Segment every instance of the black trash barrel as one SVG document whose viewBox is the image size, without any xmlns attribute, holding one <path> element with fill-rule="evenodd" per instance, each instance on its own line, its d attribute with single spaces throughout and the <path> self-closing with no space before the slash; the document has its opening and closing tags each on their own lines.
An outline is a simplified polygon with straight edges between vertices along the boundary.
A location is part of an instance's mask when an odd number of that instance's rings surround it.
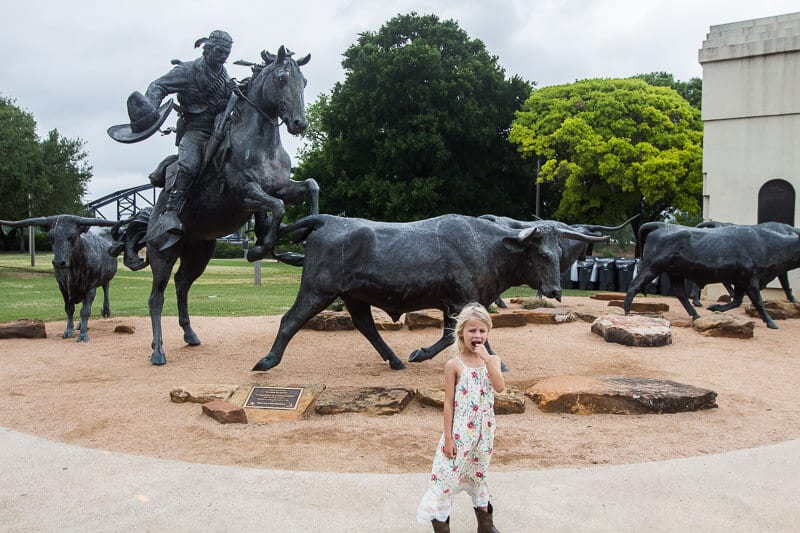
<svg viewBox="0 0 800 533">
<path fill-rule="evenodd" d="M 596 260 L 597 268 L 597 289 L 601 291 L 617 291 L 615 259 L 611 258 L 600 258 Z"/>
<path fill-rule="evenodd" d="M 567 272 L 562 275 L 560 281 L 561 288 L 565 290 L 567 289 L 571 289 L 573 288 L 571 280 L 571 272 L 568 268 Z"/>
<path fill-rule="evenodd" d="M 594 266 L 594 259 L 587 258 L 586 260 L 578 261 L 577 265 L 578 275 L 578 290 L 594 290 L 596 285 L 595 283 L 591 282 L 591 276 Z"/>
<path fill-rule="evenodd" d="M 618 291 L 626 292 L 633 277 L 633 273 L 636 262 L 634 259 L 619 258 L 615 260 L 616 280 L 616 286 Z"/>
</svg>

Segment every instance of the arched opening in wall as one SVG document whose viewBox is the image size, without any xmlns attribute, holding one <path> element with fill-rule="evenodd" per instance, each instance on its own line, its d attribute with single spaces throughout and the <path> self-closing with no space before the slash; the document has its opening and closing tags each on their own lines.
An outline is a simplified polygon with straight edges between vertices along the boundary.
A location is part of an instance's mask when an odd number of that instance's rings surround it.
<svg viewBox="0 0 800 533">
<path fill-rule="evenodd" d="M 794 188 L 790 183 L 782 179 L 772 179 L 764 184 L 759 191 L 758 198 L 758 210 L 757 219 L 758 223 L 773 221 L 783 223 L 794 226 L 794 219 L 796 195 Z"/>
</svg>

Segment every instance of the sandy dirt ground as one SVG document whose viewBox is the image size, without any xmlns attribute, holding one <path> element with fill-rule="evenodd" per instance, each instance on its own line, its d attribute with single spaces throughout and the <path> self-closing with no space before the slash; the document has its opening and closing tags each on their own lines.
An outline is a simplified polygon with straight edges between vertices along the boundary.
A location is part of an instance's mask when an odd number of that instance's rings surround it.
<svg viewBox="0 0 800 533">
<path fill-rule="evenodd" d="M 85 447 L 201 463 L 238 465 L 291 470 L 399 473 L 428 471 L 442 426 L 441 410 L 414 402 L 395 416 L 368 416 L 360 414 L 318 415 L 312 406 L 301 420 L 263 424 L 220 424 L 202 413 L 200 404 L 170 402 L 169 390 L 191 383 L 298 385 L 435 387 L 443 385 L 443 366 L 450 352 L 393 372 L 359 333 L 302 330 L 290 343 L 281 364 L 268 372 L 251 372 L 252 365 L 269 350 L 279 324 L 280 316 L 242 318 L 193 317 L 193 325 L 204 344 L 194 347 L 185 346 L 175 317 L 164 318 L 166 366 L 150 365 L 150 319 L 118 317 L 90 320 L 89 344 L 60 338 L 65 322 L 47 323 L 47 339 L 0 339 L 0 398 L 0 426 Z M 494 329 L 489 339 L 510 368 L 506 382 L 523 390 L 543 378 L 565 374 L 630 376 L 672 380 L 716 391 L 718 408 L 689 413 L 637 415 L 576 415 L 543 413 L 527 398 L 525 413 L 499 416 L 493 470 L 514 470 L 629 463 L 699 455 L 746 448 L 800 438 L 800 414 L 797 389 L 800 378 L 800 319 L 779 321 L 780 330 L 770 330 L 758 319 L 753 340 L 704 337 L 689 327 L 673 327 L 673 344 L 657 348 L 633 348 L 607 342 L 592 332 L 587 322 Z M 433 329 L 413 330 L 384 331 L 384 338 L 404 361 L 414 348 L 433 344 L 442 333 Z M 606 302 L 567 296 L 563 304 L 577 310 L 607 312 Z M 676 299 L 649 296 L 646 301 L 664 301 L 671 306 L 665 318 L 687 320 Z M 135 326 L 135 334 L 113 333 L 119 324 Z M 744 315 L 742 307 L 731 312 Z"/>
</svg>

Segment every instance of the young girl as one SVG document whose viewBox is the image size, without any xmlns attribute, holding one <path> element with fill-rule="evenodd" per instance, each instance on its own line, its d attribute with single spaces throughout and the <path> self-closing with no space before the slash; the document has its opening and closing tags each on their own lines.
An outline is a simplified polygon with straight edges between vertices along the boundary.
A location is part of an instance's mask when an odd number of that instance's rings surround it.
<svg viewBox="0 0 800 533">
<path fill-rule="evenodd" d="M 479 533 L 498 533 L 493 524 L 493 512 L 487 482 L 487 471 L 493 450 L 495 422 L 494 405 L 494 392 L 504 392 L 505 386 L 499 357 L 488 353 L 485 344 L 491 325 L 491 319 L 486 309 L 476 302 L 466 306 L 457 317 L 455 332 L 457 355 L 445 364 L 444 430 L 435 453 L 429 487 L 418 508 L 417 519 L 422 523 L 431 522 L 436 533 L 449 533 L 449 518 L 453 495 L 465 489 L 473 500 Z"/>
</svg>

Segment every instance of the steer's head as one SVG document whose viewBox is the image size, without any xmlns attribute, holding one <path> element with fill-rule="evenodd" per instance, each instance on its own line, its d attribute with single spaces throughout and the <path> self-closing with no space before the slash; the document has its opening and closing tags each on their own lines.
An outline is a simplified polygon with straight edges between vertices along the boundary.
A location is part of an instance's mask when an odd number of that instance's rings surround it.
<svg viewBox="0 0 800 533">
<path fill-rule="evenodd" d="M 521 230 L 513 237 L 509 237 L 504 240 L 505 247 L 511 252 L 524 254 L 524 271 L 522 275 L 522 282 L 528 284 L 531 288 L 539 290 L 544 296 L 561 301 L 561 289 L 560 282 L 561 274 L 560 263 L 562 252 L 559 242 L 559 237 L 576 241 L 591 242 L 600 242 L 608 240 L 609 236 L 592 236 L 561 228 L 551 223 L 544 222 Z"/>
<path fill-rule="evenodd" d="M 86 232 L 93 226 L 114 226 L 116 222 L 103 219 L 82 217 L 71 215 L 55 215 L 53 216 L 31 218 L 18 221 L 4 221 L 0 220 L 0 224 L 14 227 L 37 226 L 47 233 L 53 252 L 53 265 L 56 270 L 70 267 L 72 255 L 81 248 L 80 239 L 81 234 Z"/>
</svg>

